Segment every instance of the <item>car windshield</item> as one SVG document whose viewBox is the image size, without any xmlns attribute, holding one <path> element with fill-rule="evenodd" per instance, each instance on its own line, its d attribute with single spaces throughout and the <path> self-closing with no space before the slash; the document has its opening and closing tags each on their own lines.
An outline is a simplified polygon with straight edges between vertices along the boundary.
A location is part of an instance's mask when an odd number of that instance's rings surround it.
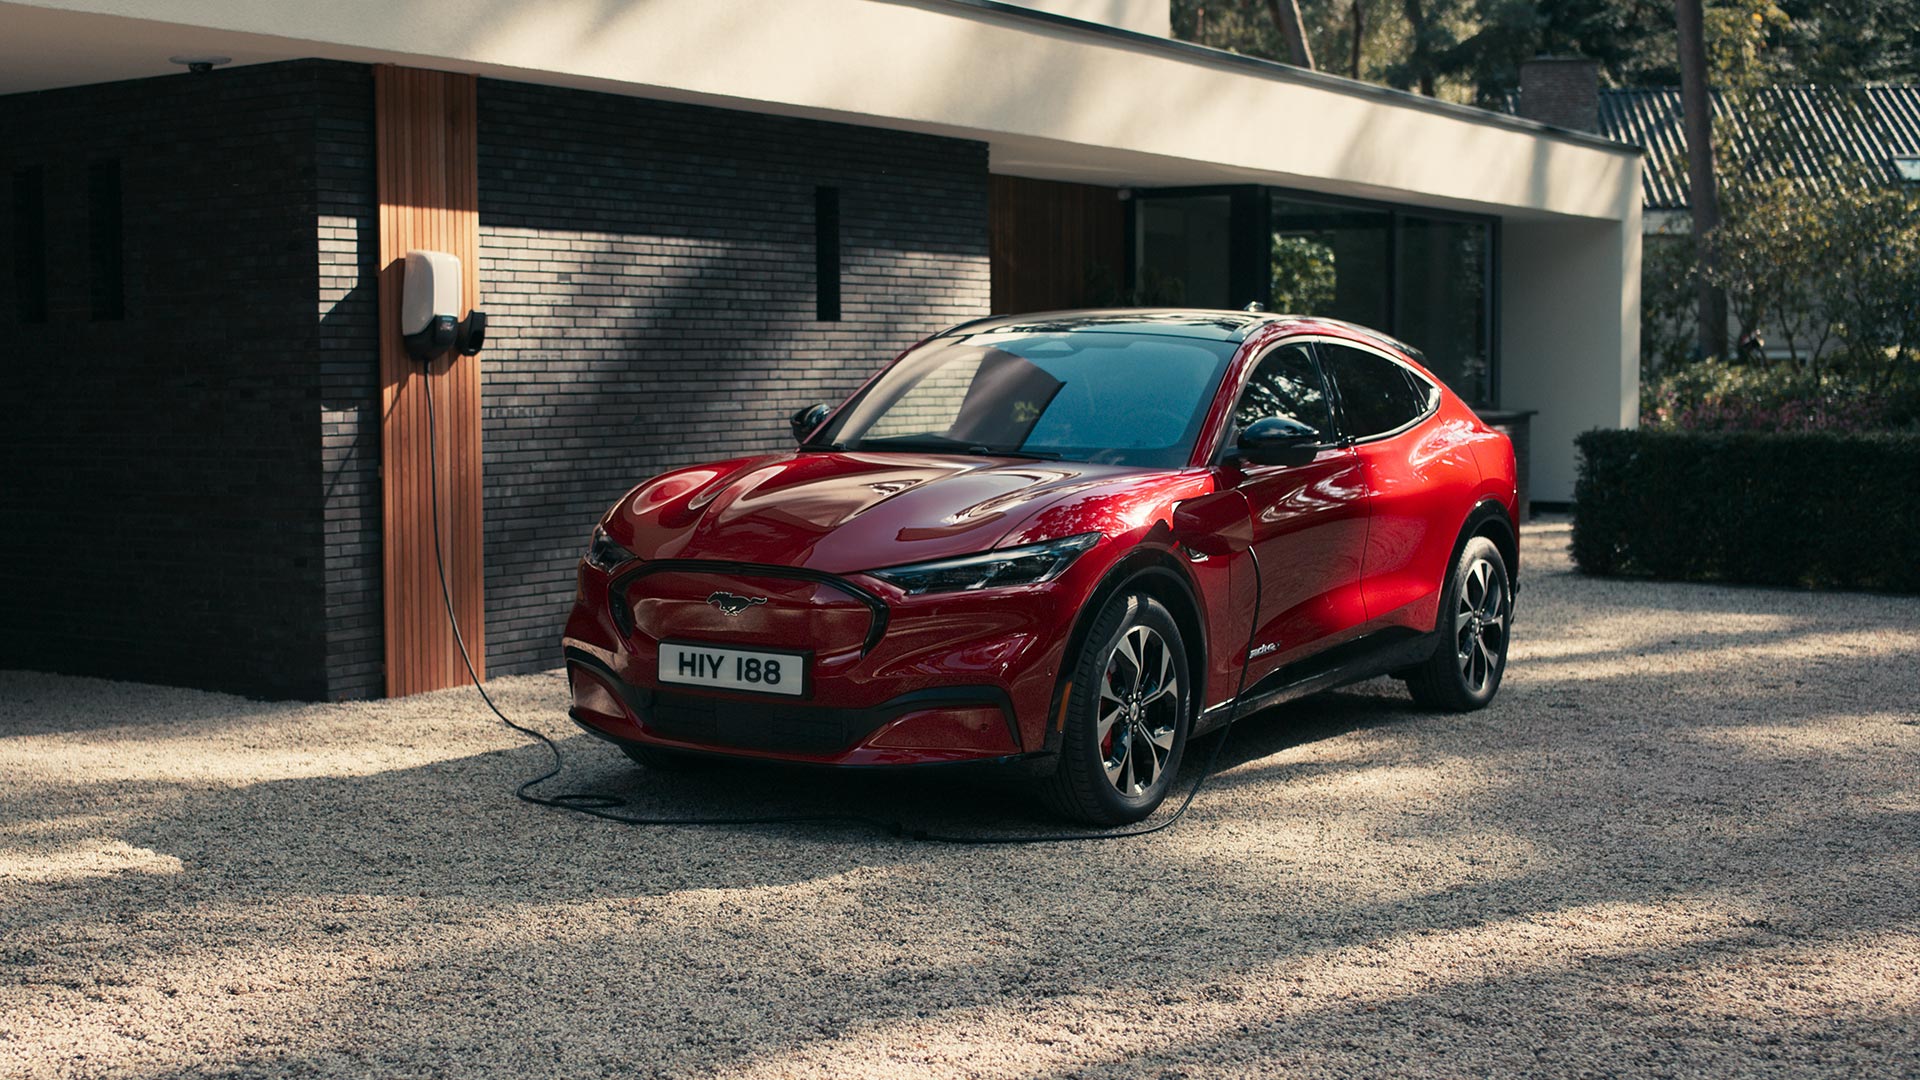
<svg viewBox="0 0 1920 1080">
<path fill-rule="evenodd" d="M 876 380 L 808 444 L 844 449 L 922 451 L 1003 455 L 1161 467 L 1185 466 L 1210 401 L 1236 345 L 1230 342 L 1112 331 L 1071 330 L 1048 332 L 1009 331 L 934 339 L 906 356 Z"/>
</svg>

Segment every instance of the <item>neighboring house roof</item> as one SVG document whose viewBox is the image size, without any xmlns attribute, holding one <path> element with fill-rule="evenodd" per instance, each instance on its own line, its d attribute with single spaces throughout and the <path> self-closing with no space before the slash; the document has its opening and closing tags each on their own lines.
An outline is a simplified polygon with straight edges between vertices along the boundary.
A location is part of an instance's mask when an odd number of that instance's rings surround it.
<svg viewBox="0 0 1920 1080">
<path fill-rule="evenodd" d="M 1755 107 L 1736 109 L 1717 91 L 1713 99 L 1715 118 L 1742 151 L 1770 172 L 1817 179 L 1831 175 L 1833 160 L 1862 164 L 1883 173 L 1888 183 L 1920 181 L 1920 86 L 1813 87 L 1785 86 L 1755 90 Z M 1599 96 L 1599 130 L 1604 137 L 1644 146 L 1643 194 L 1645 209 L 1684 209 L 1689 203 L 1680 89 L 1603 89 Z M 1902 174 L 1901 158 L 1910 159 Z"/>
</svg>

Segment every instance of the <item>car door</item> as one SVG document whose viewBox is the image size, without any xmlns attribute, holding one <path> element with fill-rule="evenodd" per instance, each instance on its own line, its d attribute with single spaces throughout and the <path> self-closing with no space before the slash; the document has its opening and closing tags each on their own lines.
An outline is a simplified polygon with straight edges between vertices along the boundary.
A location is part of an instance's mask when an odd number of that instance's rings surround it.
<svg viewBox="0 0 1920 1080">
<path fill-rule="evenodd" d="M 1322 341 L 1318 345 L 1325 370 L 1337 393 L 1343 425 L 1364 472 L 1369 521 L 1360 580 L 1369 623 L 1376 627 L 1402 626 L 1423 631 L 1433 628 L 1440 586 L 1464 510 L 1452 504 L 1476 485 L 1479 475 L 1467 455 L 1457 452 L 1460 434 L 1433 417 L 1440 401 L 1440 390 L 1423 376 L 1385 354 L 1356 344 Z"/>
<path fill-rule="evenodd" d="M 1261 356 L 1237 399 L 1224 451 L 1223 476 L 1248 500 L 1260 580 L 1259 622 L 1249 654 L 1249 686 L 1276 669 L 1351 636 L 1366 618 L 1359 587 L 1367 525 L 1364 480 L 1357 454 L 1339 438 L 1332 395 L 1310 343 L 1295 341 L 1278 343 Z M 1328 436 L 1308 463 L 1283 466 L 1247 464 L 1232 454 L 1233 443 L 1244 426 L 1268 416 L 1282 416 L 1311 426 Z"/>
</svg>

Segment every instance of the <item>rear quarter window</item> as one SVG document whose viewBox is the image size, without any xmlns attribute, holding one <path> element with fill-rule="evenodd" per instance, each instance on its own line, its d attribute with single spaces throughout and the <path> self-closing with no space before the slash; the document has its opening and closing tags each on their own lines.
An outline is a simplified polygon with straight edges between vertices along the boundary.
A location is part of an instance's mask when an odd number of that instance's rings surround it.
<svg viewBox="0 0 1920 1080">
<path fill-rule="evenodd" d="M 1366 350 L 1323 342 L 1319 345 L 1326 371 L 1340 394 L 1348 436 L 1363 439 L 1387 433 L 1411 423 L 1426 413 L 1437 390 L 1417 379 L 1399 364 Z"/>
</svg>

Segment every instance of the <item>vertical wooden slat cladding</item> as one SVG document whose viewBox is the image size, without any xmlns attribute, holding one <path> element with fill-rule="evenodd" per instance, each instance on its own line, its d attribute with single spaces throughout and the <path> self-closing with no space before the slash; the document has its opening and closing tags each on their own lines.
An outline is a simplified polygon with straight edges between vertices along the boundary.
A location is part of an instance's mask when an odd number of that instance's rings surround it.
<svg viewBox="0 0 1920 1080">
<path fill-rule="evenodd" d="M 383 526 L 387 694 L 396 696 L 455 686 L 467 677 L 443 609 L 434 556 L 433 514 L 437 513 L 448 584 L 462 633 L 481 677 L 484 673 L 479 358 L 450 356 L 435 361 L 429 373 L 405 352 L 398 323 L 406 252 L 418 249 L 446 251 L 460 258 L 463 281 L 461 316 L 478 304 L 478 227 L 476 82 L 474 77 L 381 65 L 374 68 L 380 245 L 380 363 L 382 394 Z M 438 443 L 430 444 L 426 389 L 431 379 Z M 438 457 L 438 504 L 434 499 L 429 454 Z"/>
<path fill-rule="evenodd" d="M 1124 207 L 1115 188 L 996 175 L 991 178 L 990 230 L 992 311 L 1008 313 L 1116 304 L 1124 282 Z"/>
</svg>

